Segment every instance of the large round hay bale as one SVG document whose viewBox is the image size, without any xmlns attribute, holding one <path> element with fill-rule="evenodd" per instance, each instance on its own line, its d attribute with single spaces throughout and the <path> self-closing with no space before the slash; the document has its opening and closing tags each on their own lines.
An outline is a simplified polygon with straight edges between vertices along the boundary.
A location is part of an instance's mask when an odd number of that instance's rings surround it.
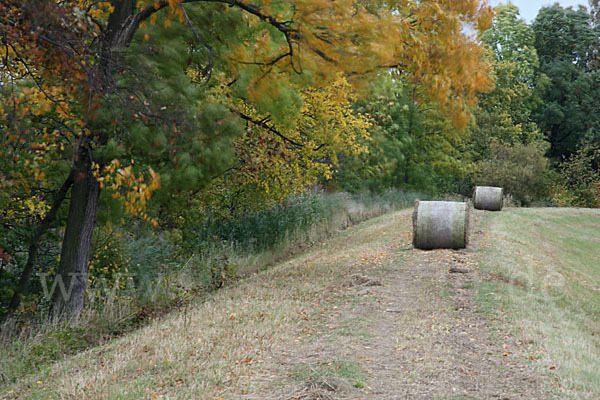
<svg viewBox="0 0 600 400">
<path fill-rule="evenodd" d="M 465 248 L 468 243 L 468 234 L 469 208 L 468 203 L 462 202 L 434 201 L 420 201 L 416 200 L 413 215 L 413 247 L 425 250 L 431 249 L 450 248 L 454 249 Z"/>
<path fill-rule="evenodd" d="M 482 210 L 495 211 L 500 211 L 503 206 L 503 188 L 497 187 L 481 186 L 477 186 L 474 191 L 473 196 L 473 204 L 474 208 Z"/>
</svg>

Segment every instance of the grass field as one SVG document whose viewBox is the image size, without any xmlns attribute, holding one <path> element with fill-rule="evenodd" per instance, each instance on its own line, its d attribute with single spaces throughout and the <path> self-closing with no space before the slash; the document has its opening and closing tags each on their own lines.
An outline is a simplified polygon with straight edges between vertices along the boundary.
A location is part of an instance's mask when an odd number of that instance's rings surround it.
<svg viewBox="0 0 600 400">
<path fill-rule="evenodd" d="M 482 393 L 517 393 L 522 374 L 515 365 L 533 365 L 539 378 L 553 393 L 536 398 L 600 399 L 600 237 L 600 210 L 557 209 L 507 209 L 499 213 L 477 212 L 472 251 L 462 252 L 474 274 L 448 274 L 447 265 L 458 253 L 447 250 L 427 252 L 410 249 L 410 210 L 383 215 L 346 230 L 335 237 L 316 244 L 310 251 L 220 290 L 182 310 L 171 313 L 134 332 L 29 372 L 14 383 L 0 383 L 0 399 L 259 399 L 265 399 L 264 393 L 275 393 L 278 400 L 291 387 L 298 399 L 309 389 L 323 392 L 333 399 L 350 398 L 383 399 L 410 389 L 428 391 L 433 397 L 431 377 L 439 376 L 437 395 L 464 390 L 473 398 Z M 379 278 L 384 285 L 364 288 L 347 285 L 356 274 Z M 328 386 L 347 382 L 346 397 L 340 397 Z M 471 370 L 460 356 L 471 355 Z M 474 294 L 479 307 L 467 307 Z M 427 351 L 436 346 L 450 353 Z M 479 325 L 481 310 L 487 318 Z M 391 396 L 374 395 L 374 390 Z M 380 372 L 374 366 L 387 366 Z"/>
<path fill-rule="evenodd" d="M 482 222 L 483 238 L 479 252 L 480 268 L 484 274 L 489 274 L 479 290 L 481 303 L 487 306 L 492 319 L 503 324 L 511 324 L 522 338 L 533 343 L 538 352 L 534 356 L 540 370 L 551 377 L 558 397 L 585 398 L 595 399 L 600 398 L 600 210 L 543 208 L 545 209 L 507 209 L 499 213 L 487 213 Z"/>
</svg>

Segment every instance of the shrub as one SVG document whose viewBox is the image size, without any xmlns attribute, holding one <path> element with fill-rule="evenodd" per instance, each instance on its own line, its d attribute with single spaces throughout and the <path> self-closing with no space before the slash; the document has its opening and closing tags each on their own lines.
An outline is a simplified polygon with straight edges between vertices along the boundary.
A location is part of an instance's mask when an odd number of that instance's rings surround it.
<svg viewBox="0 0 600 400">
<path fill-rule="evenodd" d="M 129 267 L 130 259 L 124 250 L 126 242 L 131 239 L 127 234 L 115 230 L 112 225 L 107 225 L 95 231 L 94 235 L 91 254 L 90 255 L 88 281 L 89 288 L 86 292 L 87 300 L 95 301 L 100 305 L 111 300 L 106 297 L 110 296 L 110 291 L 101 289 L 114 288 L 115 294 L 125 289 L 129 275 Z"/>
<path fill-rule="evenodd" d="M 504 187 L 505 192 L 522 205 L 529 205 L 533 202 L 546 198 L 550 195 L 553 177 L 553 173 L 549 170 L 549 161 L 545 156 L 549 144 L 541 141 L 528 144 L 517 143 L 513 144 L 506 144 L 493 140 L 490 144 L 490 158 L 478 161 L 472 175 L 475 184 L 480 185 Z"/>
<path fill-rule="evenodd" d="M 572 155 L 559 164 L 560 179 L 556 186 L 553 201 L 560 206 L 568 206 L 596 208 L 600 207 L 600 145 L 588 142 L 583 142 Z"/>
<path fill-rule="evenodd" d="M 327 194 L 315 191 L 292 197 L 285 202 L 260 211 L 247 213 L 234 217 L 225 217 L 218 213 L 205 215 L 202 221 L 198 216 L 190 219 L 191 223 L 183 227 L 184 237 L 183 242 L 190 247 L 190 253 L 201 254 L 225 243 L 238 251 L 251 252 L 258 252 L 275 248 L 283 243 L 296 240 L 316 229 L 327 230 L 327 226 L 336 226 L 332 229 L 340 229 L 341 225 L 355 223 L 391 210 L 411 206 L 418 194 L 391 190 L 378 195 L 338 193 L 334 194 Z"/>
</svg>

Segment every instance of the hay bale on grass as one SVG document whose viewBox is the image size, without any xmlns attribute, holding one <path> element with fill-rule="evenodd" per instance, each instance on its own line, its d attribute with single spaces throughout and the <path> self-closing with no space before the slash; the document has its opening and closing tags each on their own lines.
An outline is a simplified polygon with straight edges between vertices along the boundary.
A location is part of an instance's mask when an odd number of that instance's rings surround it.
<svg viewBox="0 0 600 400">
<path fill-rule="evenodd" d="M 500 211 L 503 206 L 503 188 L 497 187 L 481 186 L 477 186 L 474 191 L 473 196 L 473 204 L 476 209 L 492 211 Z"/>
<path fill-rule="evenodd" d="M 465 248 L 468 243 L 468 235 L 469 207 L 468 203 L 460 202 L 434 201 L 420 201 L 416 200 L 413 215 L 413 247 L 426 250 L 431 249 L 450 248 L 454 249 Z"/>
</svg>

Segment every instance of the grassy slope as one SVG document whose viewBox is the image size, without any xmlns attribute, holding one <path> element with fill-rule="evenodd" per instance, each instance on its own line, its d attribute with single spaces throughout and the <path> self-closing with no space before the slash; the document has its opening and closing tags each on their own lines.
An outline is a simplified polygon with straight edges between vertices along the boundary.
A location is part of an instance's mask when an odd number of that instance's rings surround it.
<svg viewBox="0 0 600 400">
<path fill-rule="evenodd" d="M 482 302 L 488 306 L 496 321 L 512 324 L 524 340 L 528 340 L 536 345 L 538 352 L 535 357 L 540 369 L 553 377 L 553 383 L 558 397 L 585 398 L 595 399 L 600 398 L 600 210 L 578 209 L 508 209 L 500 213 L 488 213 L 479 228 L 484 231 L 479 258 L 482 271 L 491 273 L 491 279 L 483 283 L 480 292 Z"/>
<path fill-rule="evenodd" d="M 423 195 L 394 190 L 377 195 L 354 195 L 346 193 L 327 194 L 316 192 L 303 195 L 278 206 L 212 227 L 202 226 L 197 238 L 187 242 L 197 244 L 192 257 L 183 265 L 164 264 L 172 259 L 174 250 L 170 244 L 148 231 L 128 243 L 129 235 L 124 235 L 117 242 L 127 243 L 119 259 L 130 258 L 140 261 L 131 273 L 135 281 L 157 284 L 149 281 L 154 273 L 161 275 L 160 284 L 151 291 L 149 286 L 134 293 L 127 289 L 119 293 L 117 298 L 107 304 L 87 302 L 83 316 L 75 327 L 48 324 L 43 315 L 23 315 L 30 320 L 24 323 L 25 329 L 7 327 L 6 332 L 0 332 L 0 398 L 3 390 L 2 384 L 13 383 L 23 376 L 69 356 L 99 345 L 140 328 L 158 315 L 162 315 L 201 296 L 210 296 L 215 284 L 212 279 L 236 280 L 280 263 L 306 251 L 314 243 L 319 243 L 347 227 L 393 210 L 412 206 L 415 198 Z M 88 288 L 88 294 L 103 295 L 104 285 Z M 214 242 L 213 235 L 229 238 L 226 245 Z"/>
<path fill-rule="evenodd" d="M 366 261 L 380 257 L 379 242 L 398 237 L 396 229 L 399 214 L 406 215 L 408 210 L 375 218 L 345 231 L 336 237 L 316 246 L 310 251 L 232 286 L 220 290 L 203 303 L 195 305 L 186 311 L 174 312 L 144 328 L 103 345 L 72 356 L 24 377 L 14 385 L 0 386 L 0 398 L 53 399 L 64 398 L 91 399 L 143 399 L 190 398 L 197 399 L 238 398 L 257 389 L 267 377 L 265 366 L 271 364 L 270 349 L 274 344 L 293 343 L 300 336 L 312 335 L 314 322 L 338 299 L 330 290 L 331 286 Z M 346 364 L 340 365 L 360 379 L 354 369 L 359 367 Z"/>
<path fill-rule="evenodd" d="M 247 391 L 251 393 L 269 379 L 270 349 L 278 343 L 290 343 L 313 332 L 305 330 L 337 301 L 330 291 L 332 285 L 355 270 L 364 260 L 379 257 L 382 243 L 398 236 L 397 228 L 399 220 L 407 211 L 376 218 L 349 230 L 311 251 L 214 294 L 205 302 L 192 307 L 185 312 L 173 313 L 133 333 L 59 362 L 25 377 L 15 385 L 0 387 L 0 398 L 44 399 L 49 398 L 131 399 L 150 398 L 239 398 Z M 600 268 L 596 259 L 600 253 L 600 211 L 587 210 L 540 209 L 511 209 L 498 213 L 487 213 L 474 230 L 483 230 L 478 245 L 478 257 L 481 270 L 489 279 L 482 281 L 480 292 L 482 305 L 487 306 L 492 320 L 502 324 L 511 323 L 522 338 L 537 344 L 536 362 L 543 373 L 554 375 L 558 398 L 564 398 L 566 393 L 575 398 L 600 398 L 600 295 Z M 358 383 L 360 374 L 351 371 Z M 405 236 L 398 244 L 410 241 Z"/>
</svg>

